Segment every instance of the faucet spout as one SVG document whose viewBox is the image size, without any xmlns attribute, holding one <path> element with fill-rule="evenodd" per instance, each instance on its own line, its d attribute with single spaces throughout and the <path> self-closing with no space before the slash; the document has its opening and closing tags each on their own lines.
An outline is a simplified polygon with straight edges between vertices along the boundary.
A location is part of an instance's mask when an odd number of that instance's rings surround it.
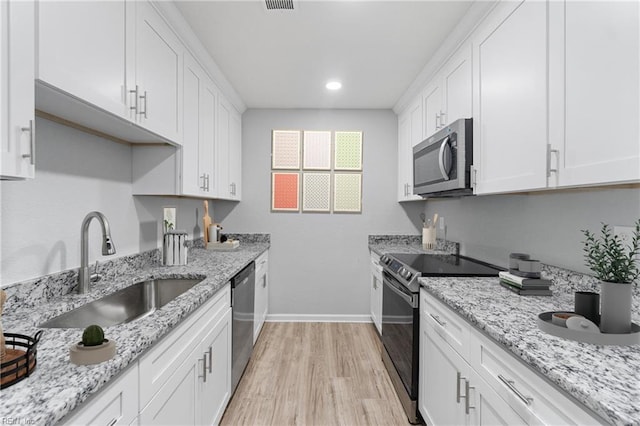
<svg viewBox="0 0 640 426">
<path fill-rule="evenodd" d="M 88 229 L 93 218 L 97 219 L 101 226 L 102 230 L 102 255 L 112 255 L 116 253 L 115 246 L 111 238 L 110 231 L 110 226 L 106 217 L 101 212 L 95 211 L 91 211 L 84 219 L 81 226 L 81 264 L 78 275 L 78 294 L 84 294 L 89 291 L 90 279 L 90 275 L 88 263 Z"/>
</svg>

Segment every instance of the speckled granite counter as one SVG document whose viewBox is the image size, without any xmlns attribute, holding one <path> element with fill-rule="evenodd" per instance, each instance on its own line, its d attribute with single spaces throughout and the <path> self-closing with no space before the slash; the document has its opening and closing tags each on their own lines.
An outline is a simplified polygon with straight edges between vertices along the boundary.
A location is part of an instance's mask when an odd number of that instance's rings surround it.
<svg viewBox="0 0 640 426">
<path fill-rule="evenodd" d="M 369 235 L 368 240 L 368 244 L 370 249 L 379 255 L 394 253 L 429 253 L 433 254 L 446 252 L 451 253 L 455 253 L 459 251 L 459 243 L 437 239 L 435 249 L 431 250 L 422 249 L 421 236 L 411 235 Z"/>
<path fill-rule="evenodd" d="M 48 289 L 35 290 L 28 285 L 23 286 L 32 293 L 29 299 L 20 296 L 20 290 L 11 289 L 12 305 L 2 316 L 4 331 L 33 335 L 38 331 L 37 324 L 79 306 L 137 282 L 155 278 L 199 278 L 203 281 L 149 316 L 129 323 L 105 328 L 105 336 L 117 342 L 117 354 L 113 359 L 100 364 L 89 366 L 76 366 L 69 362 L 68 348 L 81 338 L 82 329 L 46 329 L 38 346 L 38 365 L 32 377 L 0 392 L 0 419 L 8 419 L 15 424 L 51 425 L 56 423 L 122 371 L 135 362 L 137 358 L 219 290 L 241 269 L 269 248 L 268 235 L 266 239 L 244 239 L 238 249 L 224 252 L 193 248 L 189 252 L 189 264 L 184 266 L 158 266 L 157 255 L 152 254 L 141 260 L 132 255 L 118 263 L 120 270 L 108 272 L 103 280 L 93 284 L 90 293 L 85 295 L 71 294 L 56 296 L 40 304 L 32 302 L 40 295 L 52 291 Z M 68 272 L 60 274 L 56 282 L 61 281 Z"/>
<path fill-rule="evenodd" d="M 549 335 L 539 330 L 536 324 L 536 316 L 544 311 L 573 310 L 573 293 L 554 287 L 554 297 L 521 297 L 500 286 L 497 278 L 420 278 L 421 283 L 428 291 L 448 305 L 475 327 L 502 345 L 535 371 L 607 421 L 613 424 L 640 425 L 640 346 L 601 346 L 571 341 Z M 640 312 L 634 309 L 633 321 L 640 324 Z"/>
</svg>

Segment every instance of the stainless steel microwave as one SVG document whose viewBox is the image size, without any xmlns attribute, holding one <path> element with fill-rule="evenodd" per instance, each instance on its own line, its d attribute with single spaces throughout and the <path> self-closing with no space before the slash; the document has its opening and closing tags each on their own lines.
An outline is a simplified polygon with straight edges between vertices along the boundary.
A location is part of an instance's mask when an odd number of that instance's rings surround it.
<svg viewBox="0 0 640 426">
<path fill-rule="evenodd" d="M 423 197 L 438 197 L 472 195 L 470 169 L 473 162 L 472 125 L 472 119 L 460 119 L 446 126 L 413 148 L 413 192 Z"/>
</svg>

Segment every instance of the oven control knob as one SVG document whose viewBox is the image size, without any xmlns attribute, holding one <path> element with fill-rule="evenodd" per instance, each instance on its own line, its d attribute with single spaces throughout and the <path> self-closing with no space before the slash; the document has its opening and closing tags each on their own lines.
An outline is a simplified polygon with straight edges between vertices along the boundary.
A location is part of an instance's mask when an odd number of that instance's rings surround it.
<svg viewBox="0 0 640 426">
<path fill-rule="evenodd" d="M 401 268 L 399 271 L 400 276 L 405 279 L 408 280 L 410 279 L 412 275 L 410 271 L 405 268 Z"/>
<path fill-rule="evenodd" d="M 385 255 L 382 255 L 380 259 L 383 264 L 389 264 L 390 262 L 390 258 Z"/>
</svg>

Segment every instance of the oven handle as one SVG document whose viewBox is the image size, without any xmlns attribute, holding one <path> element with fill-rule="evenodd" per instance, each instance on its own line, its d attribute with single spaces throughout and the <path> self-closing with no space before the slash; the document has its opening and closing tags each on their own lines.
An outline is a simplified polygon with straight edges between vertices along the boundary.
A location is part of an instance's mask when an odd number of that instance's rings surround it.
<svg viewBox="0 0 640 426">
<path fill-rule="evenodd" d="M 439 149 L 438 161 L 440 170 L 444 180 L 447 181 L 450 179 L 449 174 L 451 167 L 451 155 L 450 151 L 447 151 L 449 140 L 448 135 L 443 141 Z"/>
<path fill-rule="evenodd" d="M 384 276 L 383 281 L 386 286 L 390 288 L 390 289 L 404 300 L 413 307 L 417 307 L 418 306 L 414 306 L 414 296 L 406 294 L 399 289 L 395 287 L 387 277 L 388 276 Z"/>
</svg>

